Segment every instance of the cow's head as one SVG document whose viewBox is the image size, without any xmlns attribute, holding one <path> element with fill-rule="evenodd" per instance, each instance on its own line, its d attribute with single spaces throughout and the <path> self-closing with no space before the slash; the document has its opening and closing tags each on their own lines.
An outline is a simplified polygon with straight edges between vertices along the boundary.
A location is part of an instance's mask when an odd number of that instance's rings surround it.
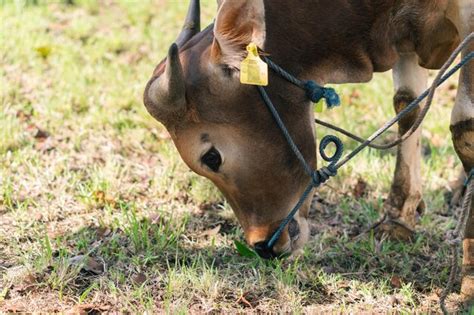
<svg viewBox="0 0 474 315">
<path fill-rule="evenodd" d="M 199 33 L 199 3 L 192 1 L 184 28 L 176 43 L 170 47 L 167 58 L 156 69 L 145 90 L 144 102 L 151 115 L 166 126 L 181 156 L 188 166 L 197 173 L 210 179 L 222 192 L 228 200 L 244 230 L 247 242 L 252 246 L 269 238 L 297 201 L 310 181 L 295 157 L 259 96 L 255 87 L 241 84 L 239 80 L 239 64 L 246 54 L 245 46 L 252 41 L 265 51 L 266 27 L 263 0 L 230 0 L 221 2 L 215 23 Z M 302 92 L 270 73 L 270 85 L 267 89 L 300 150 L 310 164 L 315 167 L 316 160 L 311 108 Z M 307 219 L 310 197 L 289 225 L 273 248 L 275 253 L 289 253 L 301 248 L 308 238 L 309 232 Z"/>
</svg>

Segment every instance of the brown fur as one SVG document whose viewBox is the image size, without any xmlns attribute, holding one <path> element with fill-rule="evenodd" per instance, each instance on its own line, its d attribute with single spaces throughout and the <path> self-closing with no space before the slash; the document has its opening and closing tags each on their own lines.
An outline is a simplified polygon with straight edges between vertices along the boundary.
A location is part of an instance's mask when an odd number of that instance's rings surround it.
<svg viewBox="0 0 474 315">
<path fill-rule="evenodd" d="M 187 164 L 198 173 L 209 178 L 219 187 L 231 204 L 249 239 L 256 236 L 262 240 L 270 235 L 273 229 L 286 215 L 309 181 L 258 95 L 255 87 L 240 85 L 235 69 L 245 54 L 245 46 L 262 28 L 250 9 L 256 1 L 221 2 L 214 34 L 211 25 L 180 48 L 185 81 L 187 115 L 165 122 L 181 155 Z M 265 46 L 261 47 L 278 64 L 301 79 L 312 78 L 320 84 L 369 81 L 374 71 L 387 71 L 397 62 L 400 52 L 416 51 L 425 67 L 436 67 L 443 63 L 453 46 L 459 41 L 456 31 L 444 15 L 447 0 L 323 0 L 305 1 L 265 0 Z M 304 92 L 271 73 L 270 84 L 267 90 L 277 109 L 306 160 L 315 168 L 316 152 L 311 109 Z M 209 143 L 233 153 L 224 157 L 223 169 L 217 173 L 208 171 L 200 163 L 199 158 L 202 148 L 201 133 L 209 133 Z M 164 62 L 155 69 L 151 82 L 163 74 Z M 309 201 L 300 211 L 299 224 L 307 215 Z M 152 115 L 155 108 L 162 105 L 147 99 Z M 283 246 L 289 235 L 286 231 L 279 245 Z M 293 249 L 297 248 L 305 241 L 301 241 Z M 253 231 L 260 231 L 252 236 Z"/>
<path fill-rule="evenodd" d="M 466 173 L 469 173 L 474 166 L 474 118 L 470 118 L 470 119 L 458 122 L 454 125 L 450 126 L 454 147 L 456 151 L 461 158 Z"/>
</svg>

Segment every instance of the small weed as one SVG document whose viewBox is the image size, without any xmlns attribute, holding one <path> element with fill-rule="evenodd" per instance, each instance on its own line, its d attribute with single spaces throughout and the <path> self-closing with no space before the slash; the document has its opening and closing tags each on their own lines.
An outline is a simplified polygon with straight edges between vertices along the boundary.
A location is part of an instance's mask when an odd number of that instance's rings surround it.
<svg viewBox="0 0 474 315">
<path fill-rule="evenodd" d="M 98 284 L 96 283 L 94 283 L 91 285 L 85 290 L 82 293 L 79 297 L 79 303 L 84 303 L 88 297 L 90 293 L 98 288 Z"/>
</svg>

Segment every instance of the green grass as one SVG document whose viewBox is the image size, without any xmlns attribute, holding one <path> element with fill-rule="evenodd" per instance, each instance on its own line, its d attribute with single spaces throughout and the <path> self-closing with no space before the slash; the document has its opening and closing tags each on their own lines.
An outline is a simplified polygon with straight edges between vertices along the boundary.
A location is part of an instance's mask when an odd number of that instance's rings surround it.
<svg viewBox="0 0 474 315">
<path fill-rule="evenodd" d="M 446 229 L 455 224 L 443 196 L 448 182 L 455 178 L 459 164 L 452 147 L 448 130 L 449 114 L 453 103 L 454 89 L 442 88 L 425 124 L 423 145 L 425 149 L 423 168 L 425 196 L 428 208 L 413 242 L 405 243 L 377 239 L 370 233 L 356 240 L 353 236 L 377 220 L 389 188 L 394 166 L 394 154 L 366 150 L 342 170 L 340 175 L 319 191 L 318 197 L 325 201 L 311 213 L 313 236 L 301 257 L 272 262 L 239 256 L 233 242 L 243 236 L 228 204 L 208 181 L 192 173 L 181 161 L 165 130 L 147 114 L 141 102 L 143 89 L 154 67 L 161 59 L 180 28 L 185 12 L 185 2 L 157 1 L 11 1 L 3 0 L 0 9 L 1 32 L 0 71 L 1 88 L 0 133 L 0 311 L 111 311 L 184 313 L 217 311 L 294 312 L 437 312 L 437 296 L 447 280 L 448 246 L 443 240 Z M 368 135 L 393 114 L 391 103 L 392 87 L 390 73 L 376 75 L 372 83 L 338 86 L 344 107 L 324 112 L 321 116 L 361 135 Z M 354 198 L 352 187 L 360 177 L 369 185 L 365 199 Z M 208 24 L 212 19 L 216 8 L 215 1 L 203 1 L 203 20 Z M 318 127 L 319 138 L 328 131 Z M 348 150 L 355 147 L 355 143 L 347 141 Z M 392 284 L 394 278 L 400 280 L 400 285 Z"/>
</svg>

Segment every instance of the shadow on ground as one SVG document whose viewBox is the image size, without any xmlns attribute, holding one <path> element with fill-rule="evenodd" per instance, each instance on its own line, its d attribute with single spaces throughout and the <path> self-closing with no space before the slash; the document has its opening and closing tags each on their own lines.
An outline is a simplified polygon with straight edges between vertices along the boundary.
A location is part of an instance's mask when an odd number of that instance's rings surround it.
<svg viewBox="0 0 474 315">
<path fill-rule="evenodd" d="M 134 213 L 125 214 L 125 223 L 97 226 L 85 226 L 73 233 L 59 236 L 44 246 L 52 251 L 38 259 L 39 268 L 25 273 L 10 284 L 3 307 L 4 312 L 32 309 L 24 304 L 25 298 L 53 290 L 63 297 L 63 303 L 43 310 L 58 311 L 83 304 L 89 311 L 161 309 L 174 310 L 173 302 L 186 300 L 185 307 L 197 311 L 207 311 L 202 300 L 208 298 L 226 305 L 265 310 L 269 300 L 276 304 L 293 299 L 296 294 L 301 307 L 342 303 L 348 305 L 382 300 L 388 303 L 384 309 L 406 309 L 415 305 L 424 305 L 426 311 L 436 308 L 438 296 L 447 281 L 449 258 L 448 244 L 444 244 L 440 233 L 422 226 L 413 241 L 405 243 L 375 238 L 372 232 L 356 237 L 377 215 L 376 205 L 360 203 L 357 208 L 345 214 L 344 198 L 337 206 L 316 198 L 311 213 L 313 237 L 301 257 L 276 261 L 264 261 L 260 259 L 240 257 L 231 242 L 242 234 L 232 220 L 224 219 L 217 207 L 209 207 L 198 214 L 191 215 L 184 223 L 173 220 L 172 216 L 158 216 L 150 218 L 137 218 Z M 454 290 L 460 290 L 458 280 Z M 118 303 L 110 304 L 115 299 Z"/>
</svg>

